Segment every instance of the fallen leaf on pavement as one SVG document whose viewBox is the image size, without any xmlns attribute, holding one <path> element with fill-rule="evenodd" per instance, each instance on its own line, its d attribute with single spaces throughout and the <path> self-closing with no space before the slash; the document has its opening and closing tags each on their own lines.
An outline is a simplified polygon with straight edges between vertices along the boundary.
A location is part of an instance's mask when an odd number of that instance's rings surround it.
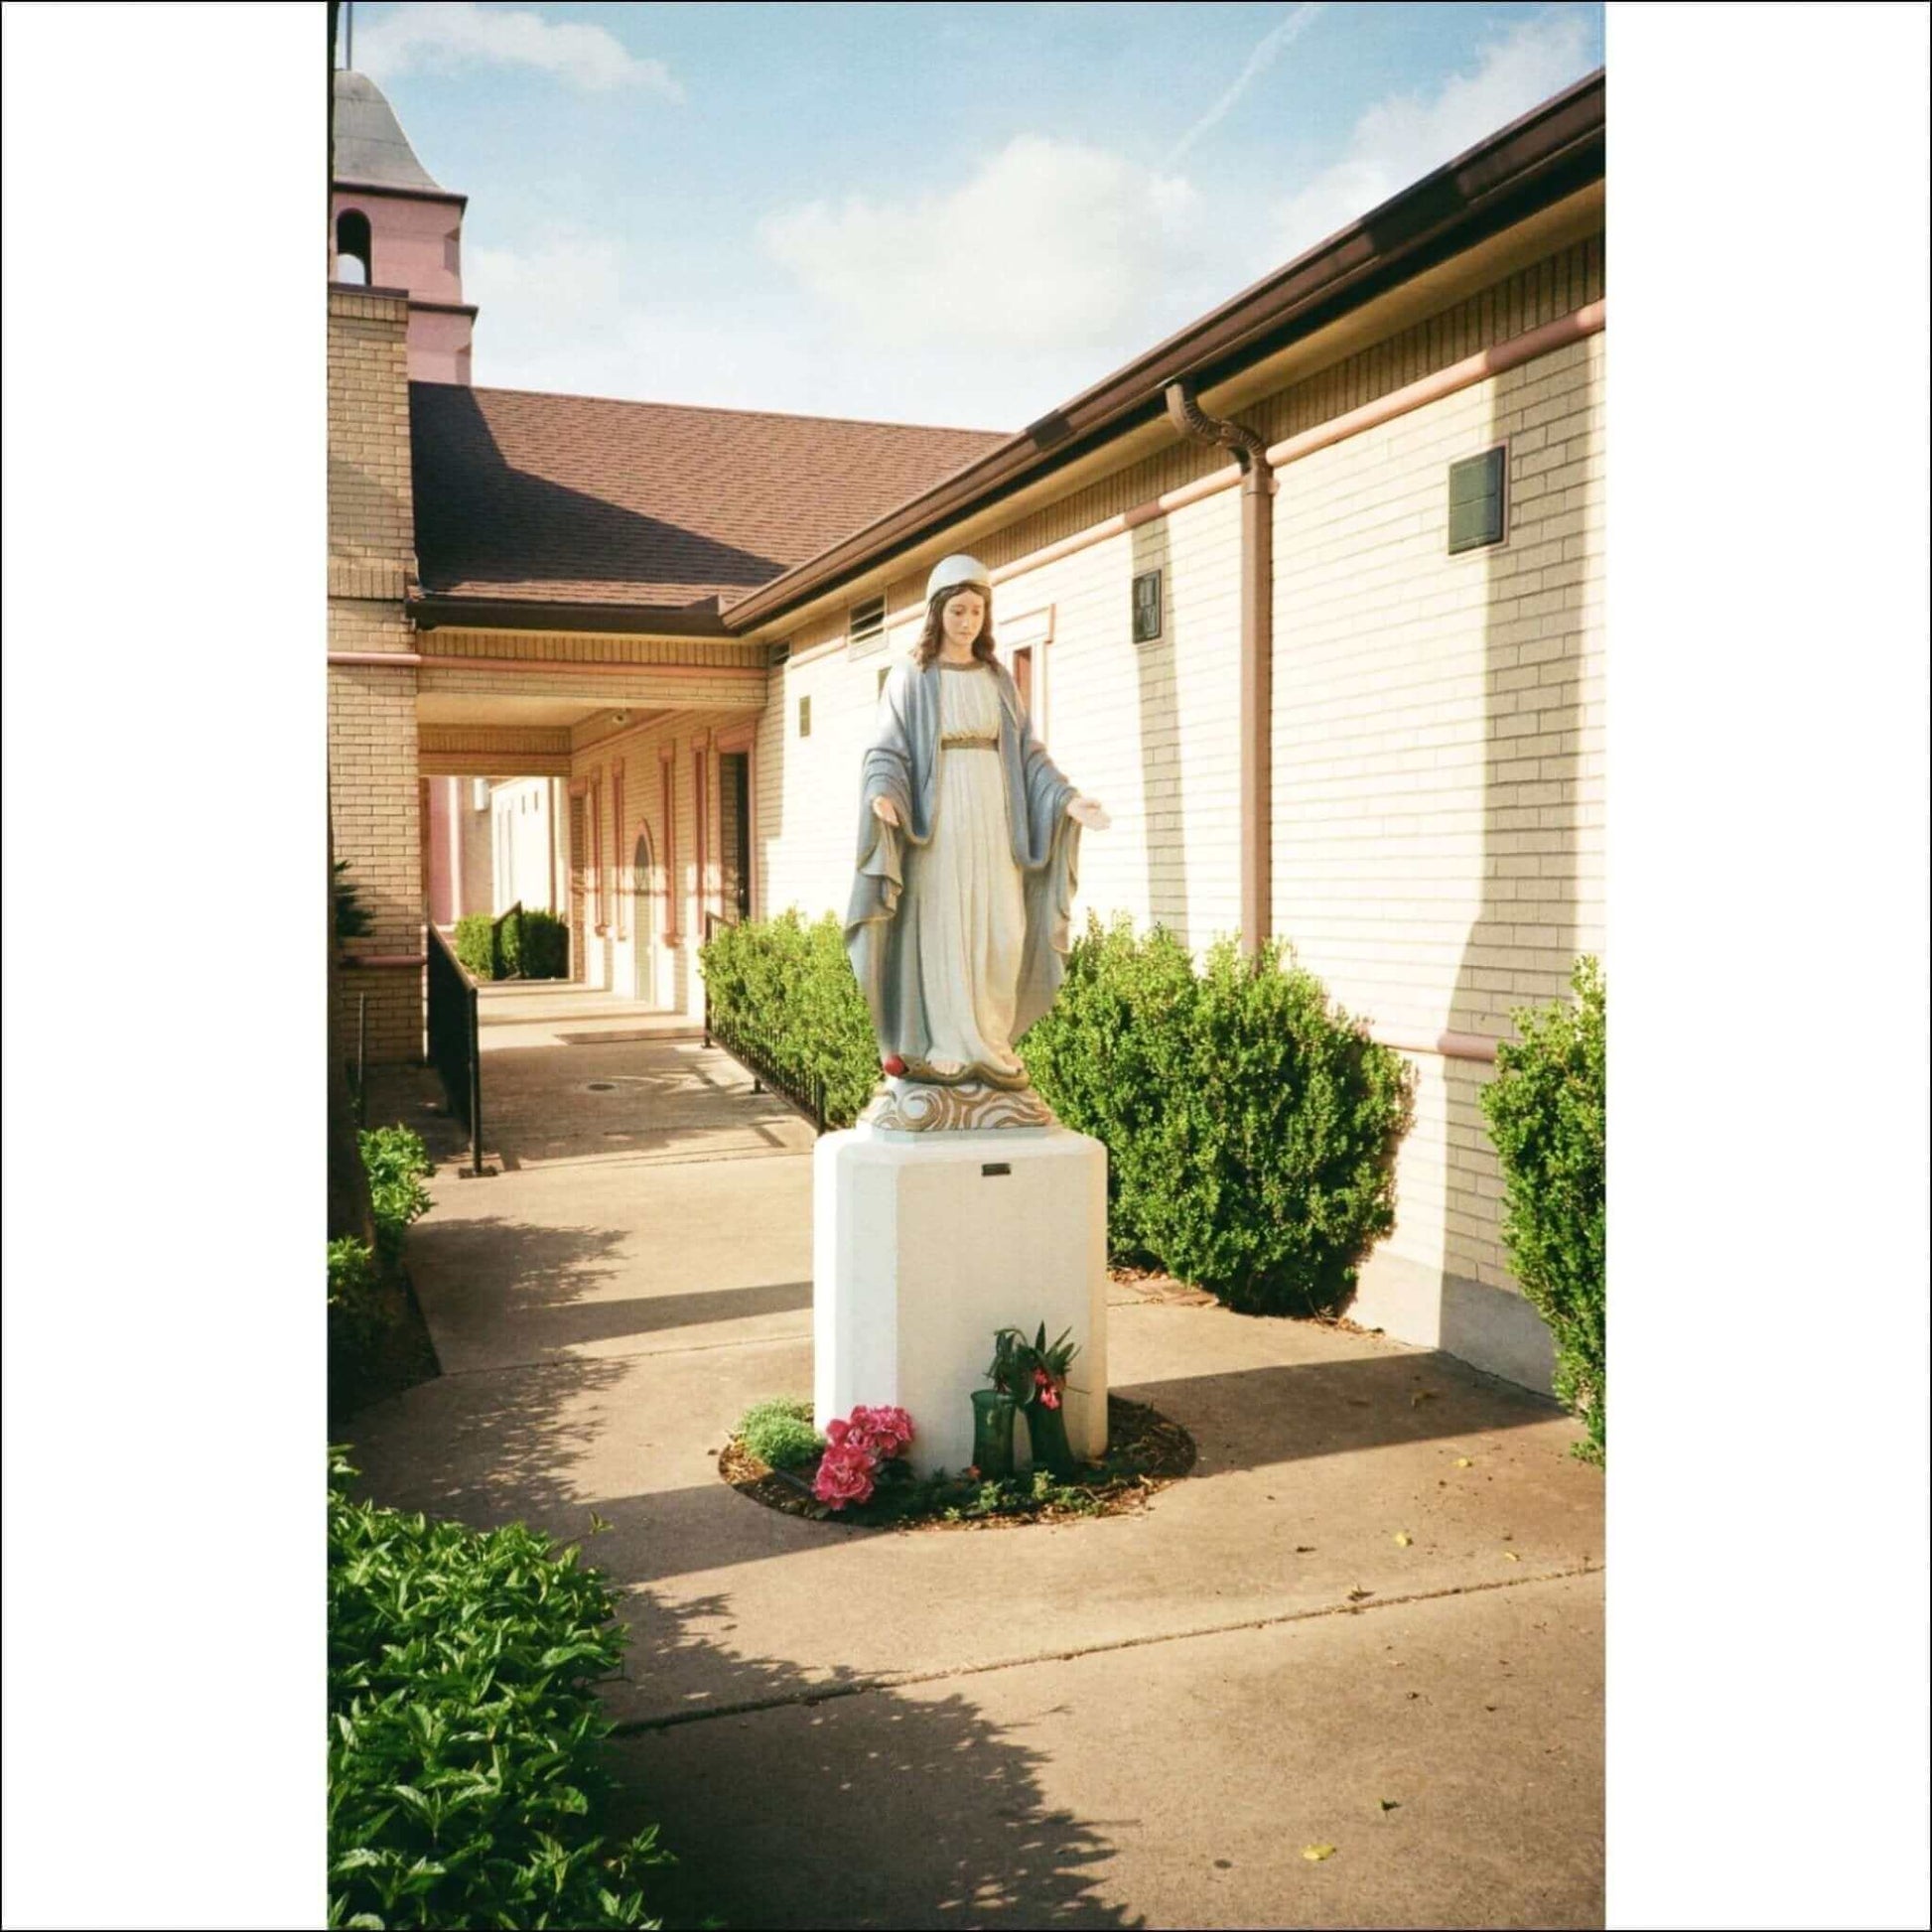
<svg viewBox="0 0 1932 1932">
<path fill-rule="evenodd" d="M 1393 1801 L 1386 1799 L 1378 1800 L 1381 1811 L 1385 1814 L 1399 1808 L 1399 1801 Z"/>
<path fill-rule="evenodd" d="M 1394 1542 L 1400 1547 L 1410 1547 L 1414 1540 L 1408 1532 L 1397 1532 L 1394 1537 Z"/>
<path fill-rule="evenodd" d="M 1426 1401 L 1434 1399 L 1434 1392 L 1425 1390 L 1412 1393 L 1411 1399 L 1412 1406 L 1419 1406 Z"/>
<path fill-rule="evenodd" d="M 1520 1557 L 1514 1551 L 1506 1551 L 1502 1553 L 1505 1560 L 1513 1563 L 1520 1562 Z"/>
<path fill-rule="evenodd" d="M 1372 1589 L 1357 1587 L 1347 1593 L 1348 1600 L 1353 1601 L 1361 1600 L 1375 1593 Z"/>
<path fill-rule="evenodd" d="M 1332 1844 L 1310 1845 L 1303 1849 L 1302 1857 L 1311 1862 L 1321 1862 L 1334 1855 L 1336 1849 Z"/>
<path fill-rule="evenodd" d="M 1465 1456 L 1455 1458 L 1454 1466 L 1464 1468 L 1472 1466 L 1472 1458 Z"/>
</svg>

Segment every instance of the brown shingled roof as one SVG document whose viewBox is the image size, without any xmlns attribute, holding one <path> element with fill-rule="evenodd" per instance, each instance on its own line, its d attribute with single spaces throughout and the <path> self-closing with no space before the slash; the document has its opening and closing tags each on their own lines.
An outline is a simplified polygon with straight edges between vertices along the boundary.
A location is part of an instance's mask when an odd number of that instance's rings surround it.
<svg viewBox="0 0 1932 1932">
<path fill-rule="evenodd" d="M 716 598 L 727 606 L 1006 442 L 1002 434 L 412 382 L 410 400 L 416 539 L 421 582 L 431 597 L 681 610 Z"/>
</svg>

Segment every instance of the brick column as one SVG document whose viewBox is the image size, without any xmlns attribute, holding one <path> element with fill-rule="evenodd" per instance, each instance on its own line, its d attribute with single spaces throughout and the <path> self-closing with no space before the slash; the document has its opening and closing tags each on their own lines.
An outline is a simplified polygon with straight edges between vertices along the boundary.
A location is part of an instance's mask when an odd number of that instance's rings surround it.
<svg viewBox="0 0 1932 1932">
<path fill-rule="evenodd" d="M 332 288 L 329 295 L 328 355 L 329 541 L 328 580 L 329 780 L 334 848 L 370 918 L 371 932 L 345 944 L 352 965 L 337 977 L 350 1039 L 358 994 L 369 998 L 369 1056 L 379 1062 L 420 1058 L 423 1048 L 424 859 L 414 666 L 405 661 L 415 642 L 403 606 L 415 576 L 408 421 L 406 297 L 381 290 Z M 399 659 L 393 666 L 366 660 L 390 655 Z"/>
</svg>

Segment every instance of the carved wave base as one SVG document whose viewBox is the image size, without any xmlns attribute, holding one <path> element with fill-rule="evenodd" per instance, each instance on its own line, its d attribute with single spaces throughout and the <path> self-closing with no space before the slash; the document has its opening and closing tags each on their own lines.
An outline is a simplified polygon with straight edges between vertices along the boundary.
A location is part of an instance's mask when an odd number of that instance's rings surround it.
<svg viewBox="0 0 1932 1932">
<path fill-rule="evenodd" d="M 1031 1085 L 1017 1090 L 1000 1089 L 974 1079 L 950 1085 L 932 1085 L 898 1077 L 885 1079 L 860 1117 L 860 1124 L 888 1132 L 976 1131 L 1009 1128 L 1050 1128 L 1059 1125 L 1050 1108 Z"/>
</svg>

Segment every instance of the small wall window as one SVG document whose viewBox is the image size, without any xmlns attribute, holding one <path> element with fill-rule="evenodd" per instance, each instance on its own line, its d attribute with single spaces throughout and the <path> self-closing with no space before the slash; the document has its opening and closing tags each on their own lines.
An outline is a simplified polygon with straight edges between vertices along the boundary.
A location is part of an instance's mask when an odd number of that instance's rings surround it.
<svg viewBox="0 0 1932 1932">
<path fill-rule="evenodd" d="M 1132 588 L 1133 640 L 1137 644 L 1151 643 L 1161 638 L 1163 622 L 1163 572 L 1159 568 L 1134 576 Z"/>
<path fill-rule="evenodd" d="M 811 702 L 809 696 L 801 696 L 798 701 L 798 736 L 802 739 L 811 736 Z"/>
<path fill-rule="evenodd" d="M 1449 475 L 1449 495 L 1448 551 L 1450 555 L 1502 542 L 1506 529 L 1506 449 L 1500 446 L 1481 455 L 1450 464 Z"/>
<path fill-rule="evenodd" d="M 337 261 L 335 278 L 338 282 L 367 286 L 372 283 L 372 241 L 370 224 L 366 215 L 359 210 L 345 209 L 338 217 L 336 225 L 336 243 Z"/>
<path fill-rule="evenodd" d="M 851 608 L 848 615 L 848 652 L 856 656 L 884 646 L 885 637 L 886 600 L 881 596 Z"/>
</svg>

